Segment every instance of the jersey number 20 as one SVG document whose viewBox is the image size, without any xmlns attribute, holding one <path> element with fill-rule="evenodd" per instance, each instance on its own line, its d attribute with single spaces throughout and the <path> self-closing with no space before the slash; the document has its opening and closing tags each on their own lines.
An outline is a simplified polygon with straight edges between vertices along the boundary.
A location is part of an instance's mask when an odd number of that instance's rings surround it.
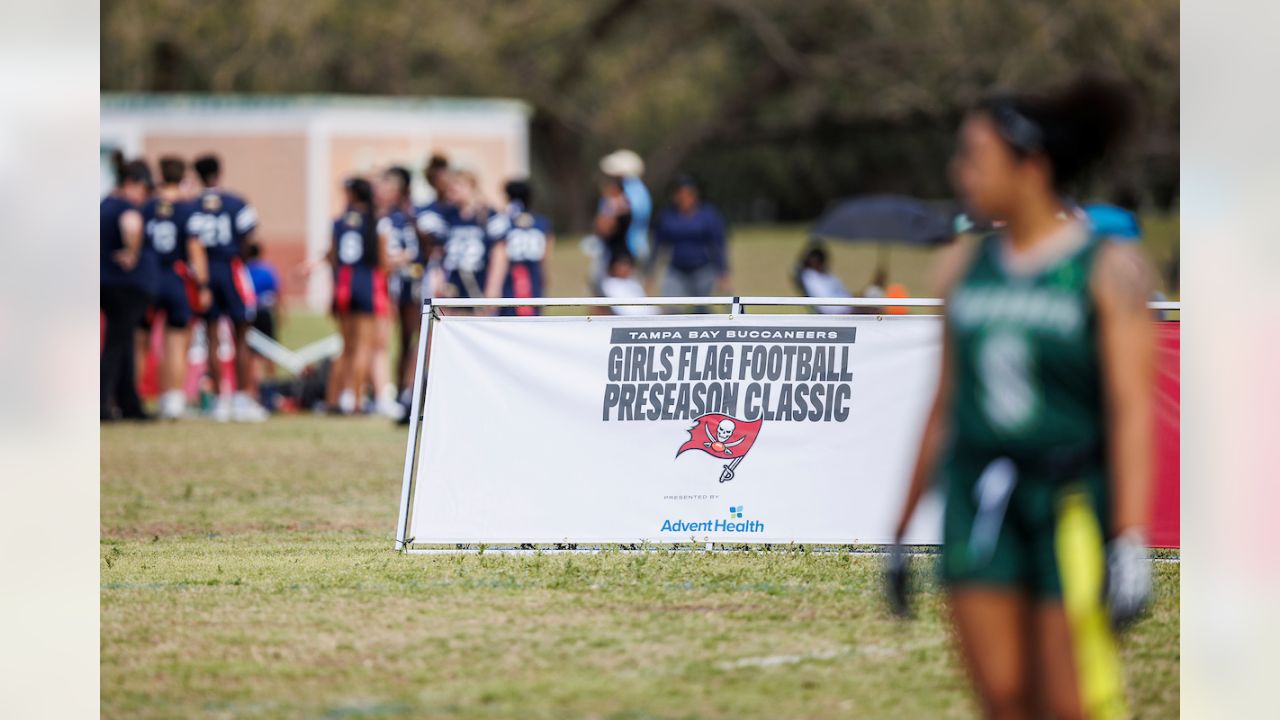
<svg viewBox="0 0 1280 720">
<path fill-rule="evenodd" d="M 534 262 L 542 260 L 546 249 L 546 237 L 542 230 L 517 228 L 507 233 L 506 240 L 508 254 L 511 262 Z"/>
</svg>

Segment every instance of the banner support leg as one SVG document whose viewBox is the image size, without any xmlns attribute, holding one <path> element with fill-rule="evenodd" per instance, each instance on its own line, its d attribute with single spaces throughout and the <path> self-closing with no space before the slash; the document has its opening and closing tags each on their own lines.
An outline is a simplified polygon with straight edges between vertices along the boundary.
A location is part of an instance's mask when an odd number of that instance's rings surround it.
<svg viewBox="0 0 1280 720">
<path fill-rule="evenodd" d="M 425 299 L 423 305 L 412 399 L 411 404 L 403 474 L 401 499 L 396 531 L 395 549 L 404 550 L 413 539 L 407 537 L 409 521 L 409 504 L 413 487 L 413 472 L 420 444 L 420 418 L 424 394 L 427 383 L 427 349 L 434 318 L 433 310 L 430 299 Z"/>
</svg>

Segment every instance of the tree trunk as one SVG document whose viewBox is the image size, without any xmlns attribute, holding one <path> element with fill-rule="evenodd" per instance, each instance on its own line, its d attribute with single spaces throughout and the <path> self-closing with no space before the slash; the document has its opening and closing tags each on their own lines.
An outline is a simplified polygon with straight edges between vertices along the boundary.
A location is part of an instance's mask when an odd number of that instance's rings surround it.
<svg viewBox="0 0 1280 720">
<path fill-rule="evenodd" d="M 584 138 L 570 127 L 543 112 L 534 117 L 531 143 L 551 186 L 540 193 L 551 201 L 547 207 L 555 228 L 560 234 L 585 232 L 590 225 L 591 165 L 585 161 L 583 150 Z"/>
</svg>

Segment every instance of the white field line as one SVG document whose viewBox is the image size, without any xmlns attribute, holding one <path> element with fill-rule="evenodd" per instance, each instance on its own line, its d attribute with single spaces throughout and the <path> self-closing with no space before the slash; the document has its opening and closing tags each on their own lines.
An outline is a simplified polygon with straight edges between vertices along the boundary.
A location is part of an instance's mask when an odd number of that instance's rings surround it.
<svg viewBox="0 0 1280 720">
<path fill-rule="evenodd" d="M 810 660 L 825 660 L 848 654 L 852 648 L 844 647 L 834 649 L 817 651 L 810 653 L 795 655 L 773 655 L 741 658 L 736 660 L 720 662 L 715 666 L 722 670 L 732 670 L 750 667 L 765 668 L 799 663 Z"/>
<path fill-rule="evenodd" d="M 786 655 L 782 654 L 739 658 L 739 659 L 717 663 L 716 668 L 723 670 L 733 670 L 745 668 L 769 668 L 817 660 L 828 660 L 851 654 L 864 655 L 878 660 L 892 658 L 912 651 L 940 646 L 943 641 L 934 640 L 925 642 L 911 642 L 898 645 L 889 645 L 878 643 L 871 643 L 855 647 L 843 646 L 801 654 Z"/>
</svg>

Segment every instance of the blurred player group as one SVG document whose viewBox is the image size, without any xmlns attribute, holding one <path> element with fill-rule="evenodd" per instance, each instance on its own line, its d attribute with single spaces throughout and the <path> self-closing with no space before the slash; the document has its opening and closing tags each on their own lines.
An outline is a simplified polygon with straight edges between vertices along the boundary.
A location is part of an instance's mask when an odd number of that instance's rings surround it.
<svg viewBox="0 0 1280 720">
<path fill-rule="evenodd" d="M 534 212 L 531 184 L 519 179 L 506 182 L 503 203 L 491 203 L 481 195 L 477 176 L 466 170 L 452 168 L 442 155 L 430 157 L 423 174 L 436 199 L 415 207 L 410 196 L 411 172 L 406 168 L 394 165 L 371 177 L 354 176 L 345 181 L 346 208 L 333 224 L 331 245 L 326 255 L 305 265 L 308 273 L 327 265 L 333 272 L 332 312 L 342 332 L 343 350 L 334 365 L 326 388 L 324 407 L 346 415 L 364 410 L 370 398 L 373 410 L 399 420 L 406 419 L 415 370 L 417 336 L 424 298 L 540 298 L 547 284 L 547 267 L 554 238 L 548 218 Z M 395 380 L 388 376 L 392 315 L 401 328 Z M 503 315 L 534 315 L 539 309 L 527 306 L 501 309 Z"/>
<path fill-rule="evenodd" d="M 202 156 L 192 164 L 200 185 L 191 187 L 185 160 L 171 156 L 159 159 L 160 182 L 157 186 L 148 166 L 140 160 L 127 161 L 115 156 L 116 186 L 100 203 L 101 308 L 104 322 L 101 359 L 100 419 L 147 419 L 139 394 L 136 334 L 144 334 L 153 320 L 163 317 L 166 330 L 159 370 L 159 416 L 174 419 L 186 413 L 185 377 L 194 321 L 199 319 L 216 328 L 223 319 L 230 325 L 234 355 L 234 389 L 219 390 L 209 410 L 214 419 L 257 423 L 268 415 L 255 398 L 253 360 L 246 343 L 250 324 L 271 320 L 270 300 L 260 308 L 246 261 L 259 252 L 251 239 L 258 220 L 254 208 L 238 195 L 220 187 L 221 167 L 217 156 Z M 219 389 L 224 385 L 215 374 L 212 387 Z"/>
<path fill-rule="evenodd" d="M 262 254 L 254 238 L 256 211 L 244 198 L 219 186 L 221 168 L 217 156 L 206 155 L 192 163 L 200 186 L 192 187 L 183 158 L 161 157 L 158 185 L 145 162 L 115 157 L 116 188 L 100 202 L 101 302 L 104 324 L 101 360 L 101 420 L 147 419 L 138 390 L 145 334 L 163 318 L 165 338 L 158 369 L 159 417 L 173 419 L 188 415 L 187 371 L 193 343 L 214 347 L 221 330 L 229 329 L 235 382 L 221 382 L 215 353 L 207 351 L 210 395 L 207 411 L 217 421 L 259 422 L 268 416 L 256 393 L 265 363 L 249 348 L 250 327 L 274 339 L 277 280 L 269 265 L 251 262 Z M 433 154 L 422 171 L 435 199 L 419 206 L 411 202 L 411 171 L 394 165 L 367 176 L 351 176 L 344 182 L 345 208 L 333 222 L 328 252 L 298 268 L 306 276 L 327 267 L 332 274 L 332 313 L 342 336 L 342 350 L 328 369 L 322 400 L 312 408 L 343 414 L 376 412 L 398 420 L 406 419 L 415 370 L 417 336 L 424 298 L 539 298 L 544 293 L 553 234 L 547 217 L 533 212 L 533 191 L 525 179 L 506 182 L 503 203 L 492 203 L 482 196 L 475 174 L 451 167 L 445 157 Z M 393 323 L 400 325 L 399 355 L 393 379 L 389 358 Z M 500 309 L 503 315 L 534 315 L 539 309 L 525 306 Z"/>
</svg>

